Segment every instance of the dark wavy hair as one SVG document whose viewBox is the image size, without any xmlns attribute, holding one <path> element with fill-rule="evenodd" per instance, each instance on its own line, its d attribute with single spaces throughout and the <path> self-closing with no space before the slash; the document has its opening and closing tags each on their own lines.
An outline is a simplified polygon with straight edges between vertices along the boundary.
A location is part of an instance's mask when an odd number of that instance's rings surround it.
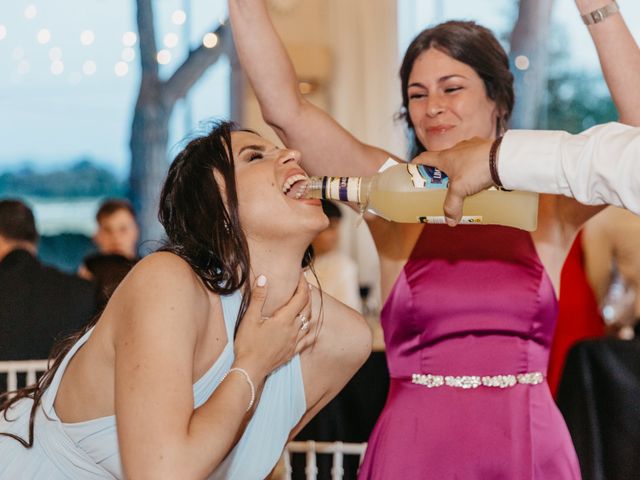
<svg viewBox="0 0 640 480">
<path fill-rule="evenodd" d="M 231 137 L 231 132 L 241 130 L 232 122 L 221 121 L 213 124 L 208 134 L 193 138 L 176 157 L 170 167 L 160 196 L 159 219 L 166 232 L 167 238 L 160 250 L 174 253 L 186 261 L 200 278 L 209 290 L 221 295 L 227 295 L 239 289 L 243 291 L 242 301 L 236 324 L 237 329 L 250 301 L 251 291 L 247 286 L 250 275 L 250 260 L 246 236 L 240 224 Z M 9 407 L 22 398 L 30 398 L 34 400 L 30 415 L 28 441 L 9 433 L 0 433 L 15 439 L 28 449 L 33 446 L 35 413 L 43 394 L 50 384 L 65 355 L 84 333 L 94 326 L 100 316 L 96 317 L 80 331 L 70 336 L 55 346 L 51 356 L 48 369 L 36 384 L 13 392 L 8 392 L 0 396 L 0 408 L 6 420 Z M 308 247 L 302 259 L 302 267 L 310 266 L 313 258 L 313 248 Z M 224 184 L 220 186 L 213 175 L 215 171 Z"/>
<path fill-rule="evenodd" d="M 515 97 L 513 82 L 513 75 L 509 69 L 509 61 L 508 56 L 492 32 L 488 29 L 472 21 L 449 21 L 424 30 L 416 36 L 407 49 L 399 72 L 401 81 L 402 95 L 402 109 L 398 117 L 406 122 L 410 139 L 410 159 L 426 150 L 416 136 L 414 126 L 411 121 L 408 110 L 409 103 L 408 90 L 409 77 L 416 59 L 425 51 L 431 48 L 435 48 L 474 69 L 484 83 L 487 96 L 495 102 L 501 114 L 496 125 L 496 132 L 498 136 L 506 126 L 514 107 Z"/>
</svg>

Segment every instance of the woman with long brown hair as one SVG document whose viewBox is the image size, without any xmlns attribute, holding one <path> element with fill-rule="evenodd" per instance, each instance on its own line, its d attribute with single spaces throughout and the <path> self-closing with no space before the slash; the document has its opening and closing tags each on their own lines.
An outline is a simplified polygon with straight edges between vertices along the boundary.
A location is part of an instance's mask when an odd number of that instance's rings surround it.
<svg viewBox="0 0 640 480">
<path fill-rule="evenodd" d="M 297 182 L 307 177 L 299 164 L 300 152 L 276 147 L 253 132 L 239 130 L 229 123 L 220 123 L 205 135 L 191 141 L 172 163 L 161 194 L 159 217 L 169 240 L 164 248 L 140 261 L 119 285 L 96 324 L 63 344 L 51 367 L 36 386 L 20 391 L 0 405 L 0 479 L 181 478 L 263 479 L 273 469 L 288 438 L 334 396 L 370 353 L 370 333 L 364 320 L 351 309 L 309 287 L 301 272 L 311 259 L 308 245 L 328 223 L 319 202 L 296 199 Z"/>
</svg>

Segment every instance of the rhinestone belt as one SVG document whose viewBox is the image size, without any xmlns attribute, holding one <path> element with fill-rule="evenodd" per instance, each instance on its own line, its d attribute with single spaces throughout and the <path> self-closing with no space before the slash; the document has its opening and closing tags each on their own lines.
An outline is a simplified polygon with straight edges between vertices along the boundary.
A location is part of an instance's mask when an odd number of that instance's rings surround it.
<svg viewBox="0 0 640 480">
<path fill-rule="evenodd" d="M 503 388 L 512 387 L 517 384 L 536 385 L 544 382 L 544 375 L 540 372 L 530 372 L 514 375 L 476 376 L 447 376 L 428 374 L 412 374 L 412 383 L 425 386 L 431 388 L 446 386 L 465 389 L 474 389 L 482 386 Z"/>
</svg>

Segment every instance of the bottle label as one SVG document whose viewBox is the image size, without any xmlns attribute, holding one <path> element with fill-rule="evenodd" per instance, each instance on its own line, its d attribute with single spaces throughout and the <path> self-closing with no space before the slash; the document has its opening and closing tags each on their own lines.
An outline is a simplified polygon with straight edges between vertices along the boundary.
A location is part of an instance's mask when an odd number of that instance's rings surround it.
<svg viewBox="0 0 640 480">
<path fill-rule="evenodd" d="M 445 224 L 446 220 L 444 216 L 425 216 L 417 218 L 420 223 L 433 224 Z M 474 216 L 463 216 L 458 224 L 475 224 L 479 225 L 483 224 L 483 217 L 478 215 Z"/>
<path fill-rule="evenodd" d="M 442 172 L 436 168 L 420 164 L 407 164 L 407 169 L 415 188 L 440 189 L 444 189 L 448 188 L 448 177 Z"/>
<path fill-rule="evenodd" d="M 322 187 L 322 198 L 351 202 L 359 202 L 360 178 L 358 177 L 324 177 Z"/>
</svg>

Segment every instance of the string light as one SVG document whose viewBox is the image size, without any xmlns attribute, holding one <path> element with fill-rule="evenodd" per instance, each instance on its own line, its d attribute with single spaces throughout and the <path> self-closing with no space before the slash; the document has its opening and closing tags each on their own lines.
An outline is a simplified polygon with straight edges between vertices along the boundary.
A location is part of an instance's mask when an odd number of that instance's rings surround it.
<svg viewBox="0 0 640 480">
<path fill-rule="evenodd" d="M 51 65 L 51 73 L 57 76 L 60 75 L 64 72 L 64 65 L 62 61 L 53 61 Z"/>
<path fill-rule="evenodd" d="M 24 12 L 24 16 L 28 19 L 30 20 L 36 17 L 37 13 L 37 9 L 34 5 L 31 5 L 27 6 Z"/>
<path fill-rule="evenodd" d="M 207 48 L 213 48 L 217 45 L 218 41 L 218 36 L 214 33 L 209 33 L 205 34 L 203 38 L 203 45 Z"/>
<path fill-rule="evenodd" d="M 176 33 L 170 32 L 172 33 L 167 33 L 164 37 L 164 43 L 165 47 L 169 48 L 173 48 L 174 47 L 178 44 L 179 40 L 178 36 Z"/>
<path fill-rule="evenodd" d="M 125 76 L 129 70 L 128 62 L 132 62 L 137 56 L 134 47 L 138 41 L 138 35 L 132 31 L 127 31 L 122 36 L 122 43 L 124 47 L 121 53 L 121 60 L 115 63 L 114 70 L 117 76 Z M 180 38 L 177 33 L 171 32 L 164 35 L 163 41 L 164 48 L 157 52 L 156 58 L 158 63 L 162 65 L 169 64 L 172 60 L 172 54 L 168 49 L 174 48 L 180 44 Z M 61 48 L 57 46 L 49 49 L 48 56 L 51 61 L 50 68 L 52 74 L 61 75 L 64 71 L 65 67 L 62 61 L 63 54 Z M 30 63 L 24 59 L 24 50 L 20 47 L 15 47 L 12 52 L 12 57 L 16 62 L 20 61 L 17 70 L 19 74 L 26 74 L 30 69 Z M 46 45 L 52 41 L 52 32 L 47 28 L 40 28 L 36 34 L 36 39 L 39 44 Z M 96 36 L 93 30 L 87 29 L 80 33 L 80 43 L 85 46 L 89 46 L 95 43 Z M 202 43 L 207 48 L 214 48 L 219 42 L 218 36 L 210 31 L 203 36 Z M 94 75 L 97 71 L 97 63 L 92 60 L 87 60 L 82 64 L 81 73 L 88 76 Z M 187 19 L 187 15 L 184 10 L 178 9 L 171 14 L 171 21 L 176 25 L 183 25 Z M 35 18 L 38 14 L 37 5 L 31 4 L 24 9 L 24 16 L 30 20 Z M 81 77 L 80 70 L 69 74 L 68 79 L 71 84 L 79 84 Z M 6 25 L 0 23 L 0 40 L 4 40 L 7 36 L 8 31 Z M 219 23 L 224 24 L 226 19 L 220 16 Z"/>
<path fill-rule="evenodd" d="M 124 48 L 121 54 L 121 59 L 126 62 L 130 62 L 134 60 L 135 58 L 135 51 L 134 49 L 130 47 L 125 47 L 127 48 Z"/>
<path fill-rule="evenodd" d="M 530 61 L 528 57 L 524 55 L 518 55 L 515 59 L 514 63 L 517 69 L 522 70 L 522 71 L 527 70 L 530 66 Z"/>
<path fill-rule="evenodd" d="M 62 50 L 58 47 L 54 47 L 49 50 L 49 56 L 50 60 L 54 62 L 57 61 L 61 60 L 62 56 Z"/>
<path fill-rule="evenodd" d="M 170 63 L 172 57 L 171 52 L 165 49 L 163 49 L 157 52 L 157 62 L 162 65 L 166 65 L 166 64 Z"/>
<path fill-rule="evenodd" d="M 137 37 L 136 33 L 129 31 L 124 33 L 122 38 L 122 42 L 125 47 L 131 47 L 135 45 L 137 41 Z"/>
<path fill-rule="evenodd" d="M 125 76 L 128 72 L 129 68 L 127 63 L 123 61 L 118 61 L 115 65 L 114 69 L 116 76 L 121 77 Z"/>
<path fill-rule="evenodd" d="M 95 40 L 95 35 L 93 31 L 89 30 L 85 30 L 81 33 L 80 38 L 81 44 L 87 46 L 93 44 Z"/>
<path fill-rule="evenodd" d="M 48 29 L 44 28 L 40 30 L 39 30 L 37 34 L 37 39 L 38 43 L 43 44 L 47 44 L 51 39 L 51 33 Z"/>
<path fill-rule="evenodd" d="M 88 60 L 83 63 L 82 70 L 85 75 L 90 76 L 95 74 L 97 69 L 97 67 L 96 63 L 92 60 Z"/>
<path fill-rule="evenodd" d="M 182 10 L 175 10 L 173 13 L 171 18 L 173 23 L 176 25 L 182 25 L 186 20 L 186 13 Z"/>
</svg>

